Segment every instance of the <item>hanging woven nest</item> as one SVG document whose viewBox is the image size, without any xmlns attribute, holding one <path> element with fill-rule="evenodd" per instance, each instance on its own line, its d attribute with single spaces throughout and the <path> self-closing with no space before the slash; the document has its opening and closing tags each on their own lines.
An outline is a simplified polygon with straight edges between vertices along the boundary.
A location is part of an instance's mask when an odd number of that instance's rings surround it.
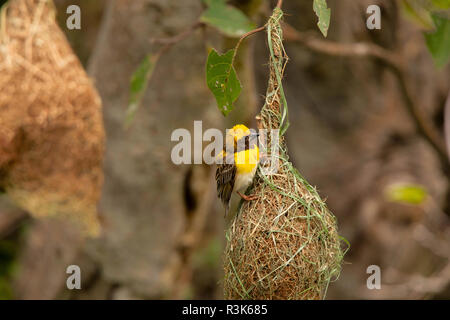
<svg viewBox="0 0 450 320">
<path fill-rule="evenodd" d="M 101 111 L 101 100 L 78 59 L 72 51 L 64 35 L 55 21 L 55 11 L 52 1 L 44 0 L 11 0 L 0 10 L 0 185 L 17 205 L 36 217 L 61 217 L 78 223 L 85 234 L 97 235 L 99 231 L 99 222 L 97 218 L 97 205 L 103 180 L 102 165 L 104 142 L 104 132 Z"/>
<path fill-rule="evenodd" d="M 268 158 L 275 158 L 278 163 L 278 171 L 273 174 L 265 174 L 261 165 L 256 176 L 252 193 L 258 195 L 258 200 L 243 203 L 227 232 L 227 244 L 224 257 L 224 298 L 229 299 L 321 299 L 325 297 L 329 283 L 338 277 L 344 253 L 341 249 L 336 220 L 316 191 L 299 173 L 289 161 L 286 146 L 282 135 L 287 127 L 287 106 L 281 82 L 287 57 L 283 47 L 280 23 L 283 13 L 277 7 L 267 25 L 268 41 L 270 52 L 270 75 L 265 104 L 258 119 L 260 129 L 280 129 L 281 135 L 279 140 L 269 135 L 265 150 Z M 276 143 L 279 151 L 278 155 L 272 154 L 272 146 Z"/>
</svg>

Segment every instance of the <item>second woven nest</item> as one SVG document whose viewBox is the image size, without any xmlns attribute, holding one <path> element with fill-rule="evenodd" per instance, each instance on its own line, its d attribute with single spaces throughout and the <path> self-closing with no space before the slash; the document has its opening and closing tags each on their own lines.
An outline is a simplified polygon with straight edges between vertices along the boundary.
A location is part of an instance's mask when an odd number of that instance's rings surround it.
<svg viewBox="0 0 450 320">
<path fill-rule="evenodd" d="M 97 205 L 103 180 L 102 166 L 104 145 L 104 133 L 100 98 L 92 83 L 55 20 L 56 11 L 51 0 L 10 0 L 0 11 L 0 186 L 16 204 L 36 218 L 59 217 L 77 222 L 83 232 L 88 235 L 99 235 L 100 225 L 97 212 Z"/>
</svg>

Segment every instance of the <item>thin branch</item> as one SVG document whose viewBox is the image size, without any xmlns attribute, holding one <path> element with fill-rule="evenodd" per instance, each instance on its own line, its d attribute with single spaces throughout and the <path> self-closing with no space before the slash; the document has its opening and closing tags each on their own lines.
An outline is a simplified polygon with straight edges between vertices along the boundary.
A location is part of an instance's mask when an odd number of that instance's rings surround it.
<svg viewBox="0 0 450 320">
<path fill-rule="evenodd" d="M 252 35 L 258 32 L 265 30 L 266 26 L 267 25 L 264 25 L 260 27 L 250 31 L 242 35 L 239 40 L 236 46 L 235 45 L 234 54 L 232 60 L 232 64 L 233 64 L 239 47 L 241 44 L 243 40 Z"/>
<path fill-rule="evenodd" d="M 396 68 L 391 65 L 391 70 L 396 77 L 398 81 L 405 105 L 408 112 L 413 119 L 419 132 L 425 139 L 436 151 L 440 157 L 447 175 L 449 174 L 450 165 L 448 159 L 445 144 L 443 140 L 440 136 L 437 130 L 433 124 L 427 117 L 422 110 L 415 105 L 408 88 L 405 74 L 400 69 Z"/>
<path fill-rule="evenodd" d="M 172 37 L 162 38 L 153 38 L 149 40 L 153 44 L 161 44 L 164 46 L 160 48 L 156 54 L 156 56 L 161 56 L 164 52 L 168 51 L 171 47 L 179 42 L 180 42 L 189 37 L 194 31 L 203 26 L 205 24 L 199 21 L 197 21 L 189 27 L 184 31 L 179 34 Z"/>
<path fill-rule="evenodd" d="M 299 32 L 287 23 L 282 23 L 283 31 L 284 40 L 298 42 L 315 51 L 335 56 L 352 57 L 358 56 L 359 57 L 373 57 L 378 58 L 400 69 L 402 68 L 400 57 L 389 51 L 375 44 L 362 42 L 358 43 L 339 43 L 326 40 L 322 40 L 308 34 Z"/>
<path fill-rule="evenodd" d="M 322 40 L 312 36 L 304 34 L 296 30 L 288 24 L 283 23 L 283 31 L 285 40 L 298 42 L 310 49 L 318 52 L 334 56 L 357 57 L 367 57 L 378 58 L 388 66 L 395 76 L 399 84 L 405 107 L 415 124 L 418 131 L 429 144 L 438 154 L 442 163 L 445 173 L 450 176 L 450 166 L 447 155 L 445 144 L 437 129 L 420 108 L 416 106 L 408 88 L 403 63 L 400 56 L 375 44 L 362 42 L 358 43 L 339 43 L 326 40 Z"/>
<path fill-rule="evenodd" d="M 444 236 L 443 240 L 430 230 L 423 224 L 419 224 L 414 228 L 412 233 L 415 240 L 422 246 L 427 249 L 435 255 L 439 257 L 444 257 L 442 258 L 450 259 L 450 242 L 448 241 L 448 237 Z"/>
<path fill-rule="evenodd" d="M 162 38 L 151 38 L 150 41 L 153 44 L 162 44 L 167 46 L 167 45 L 171 46 L 183 40 L 189 36 L 198 28 L 204 25 L 205 24 L 199 21 L 197 21 L 189 27 L 184 31 L 179 34 L 172 37 Z"/>
<path fill-rule="evenodd" d="M 204 22 L 196 21 L 193 25 L 183 32 L 173 37 L 156 39 L 156 38 L 149 39 L 152 44 L 155 43 L 162 44 L 164 45 L 156 54 L 157 57 L 162 56 L 160 55 L 170 49 L 173 45 L 185 39 L 191 35 L 196 29 L 205 25 Z M 238 50 L 243 40 L 252 35 L 258 32 L 265 30 L 266 24 L 260 27 L 250 31 L 242 35 L 239 40 L 235 48 L 235 51 L 232 60 L 233 65 Z M 282 4 L 284 0 L 279 0 L 276 7 L 281 9 Z"/>
<path fill-rule="evenodd" d="M 283 0 L 278 0 L 278 2 L 276 6 L 277 8 L 281 9 L 282 8 Z"/>
</svg>

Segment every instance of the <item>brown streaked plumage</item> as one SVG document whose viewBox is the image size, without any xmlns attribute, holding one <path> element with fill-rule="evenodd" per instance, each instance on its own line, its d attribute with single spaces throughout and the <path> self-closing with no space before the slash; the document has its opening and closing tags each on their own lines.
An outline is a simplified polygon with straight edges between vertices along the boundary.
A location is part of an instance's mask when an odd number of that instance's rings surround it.
<svg viewBox="0 0 450 320">
<path fill-rule="evenodd" d="M 242 125 L 237 125 L 227 133 L 226 141 L 235 148 L 232 150 L 226 150 L 226 142 L 224 145 L 222 153 L 222 163 L 218 165 L 215 176 L 217 185 L 217 190 L 218 196 L 221 200 L 225 208 L 225 217 L 230 209 L 230 202 L 233 192 L 235 191 L 246 201 L 255 199 L 242 194 L 252 181 L 256 171 L 257 162 L 259 159 L 259 150 L 257 146 L 258 143 L 257 138 L 258 134 L 253 133 L 246 127 Z M 250 162 L 250 158 L 256 161 Z"/>
</svg>

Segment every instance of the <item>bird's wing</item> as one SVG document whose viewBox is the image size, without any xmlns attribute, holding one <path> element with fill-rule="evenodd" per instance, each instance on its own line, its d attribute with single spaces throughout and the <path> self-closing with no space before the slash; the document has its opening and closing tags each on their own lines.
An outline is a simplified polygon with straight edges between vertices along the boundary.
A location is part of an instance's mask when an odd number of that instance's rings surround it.
<svg viewBox="0 0 450 320">
<path fill-rule="evenodd" d="M 226 163 L 218 165 L 215 177 L 216 179 L 218 196 L 221 200 L 225 207 L 225 216 L 229 209 L 229 205 L 235 182 L 236 174 L 236 166 L 233 164 L 229 164 Z"/>
</svg>

